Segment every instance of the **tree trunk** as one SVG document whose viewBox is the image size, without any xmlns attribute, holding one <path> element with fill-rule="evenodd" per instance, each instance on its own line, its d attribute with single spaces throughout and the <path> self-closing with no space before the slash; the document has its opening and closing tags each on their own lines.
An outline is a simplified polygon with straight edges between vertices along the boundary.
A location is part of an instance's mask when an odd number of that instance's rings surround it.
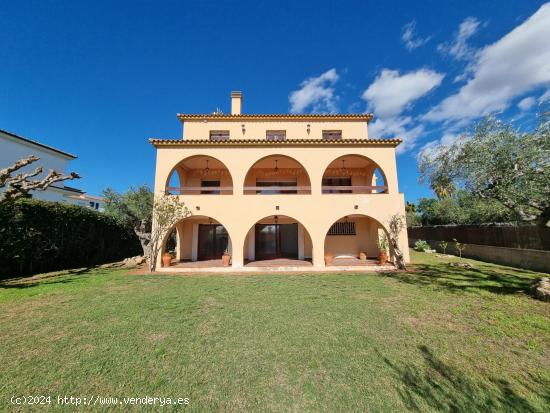
<svg viewBox="0 0 550 413">
<path fill-rule="evenodd" d="M 396 262 L 395 264 L 399 270 L 406 270 L 406 266 L 404 260 L 403 254 L 399 248 L 396 239 L 392 237 L 391 240 L 392 246 L 394 250 L 396 258 Z"/>
<path fill-rule="evenodd" d="M 143 251 L 143 255 L 145 258 L 150 271 L 154 271 L 154 263 L 152 263 L 152 259 L 151 240 L 152 235 L 150 231 L 147 231 L 147 223 L 144 219 L 134 226 L 134 232 L 138 238 Z"/>
</svg>

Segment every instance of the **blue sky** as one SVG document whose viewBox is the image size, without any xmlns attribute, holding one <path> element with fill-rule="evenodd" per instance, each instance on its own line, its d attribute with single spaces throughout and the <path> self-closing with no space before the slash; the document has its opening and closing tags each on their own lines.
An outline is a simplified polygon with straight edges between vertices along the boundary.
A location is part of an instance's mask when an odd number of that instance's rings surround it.
<svg viewBox="0 0 550 413">
<path fill-rule="evenodd" d="M 119 190 L 154 181 L 154 150 L 146 140 L 151 137 L 180 137 L 181 125 L 175 116 L 177 112 L 208 113 L 219 107 L 228 113 L 230 90 L 243 90 L 245 113 L 327 112 L 374 112 L 375 118 L 370 127 L 371 137 L 402 137 L 405 141 L 398 158 L 400 189 L 411 202 L 432 192 L 417 183 L 416 155 L 422 150 L 428 150 L 437 142 L 449 143 L 482 115 L 494 113 L 527 129 L 532 123 L 539 104 L 550 96 L 550 7 L 540 1 L 461 1 L 379 2 L 358 1 L 302 2 L 116 1 L 0 1 L 0 128 L 32 138 L 79 155 L 72 167 L 84 177 L 74 185 L 94 194 L 109 186 Z"/>
</svg>

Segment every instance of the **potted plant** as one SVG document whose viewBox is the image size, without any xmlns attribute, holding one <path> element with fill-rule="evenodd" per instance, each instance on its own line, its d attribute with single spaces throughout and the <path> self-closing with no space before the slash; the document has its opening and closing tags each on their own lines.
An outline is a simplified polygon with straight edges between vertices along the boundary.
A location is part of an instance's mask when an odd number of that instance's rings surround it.
<svg viewBox="0 0 550 413">
<path fill-rule="evenodd" d="M 172 254 L 168 252 L 166 252 L 162 255 L 162 259 L 163 267 L 169 267 L 173 258 Z"/>
<path fill-rule="evenodd" d="M 379 251 L 378 259 L 379 261 L 379 265 L 385 265 L 388 260 L 388 256 L 387 252 L 389 245 L 388 239 L 387 238 L 385 234 L 382 234 L 378 239 L 377 243 Z"/>
<path fill-rule="evenodd" d="M 333 262 L 334 256 L 331 252 L 326 252 L 324 256 L 325 260 L 325 264 L 328 265 L 329 265 Z"/>
<path fill-rule="evenodd" d="M 230 263 L 231 256 L 230 252 L 226 249 L 223 254 L 222 257 L 222 263 L 224 267 L 228 267 Z"/>
</svg>

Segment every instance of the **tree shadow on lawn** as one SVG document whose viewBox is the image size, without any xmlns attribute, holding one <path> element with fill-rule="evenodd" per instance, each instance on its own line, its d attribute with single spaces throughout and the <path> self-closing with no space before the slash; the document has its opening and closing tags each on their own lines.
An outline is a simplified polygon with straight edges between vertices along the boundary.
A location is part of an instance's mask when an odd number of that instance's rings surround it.
<svg viewBox="0 0 550 413">
<path fill-rule="evenodd" d="M 382 359 L 391 369 L 393 373 L 402 385 L 396 387 L 397 392 L 405 405 L 409 410 L 422 411 L 426 409 L 425 404 L 437 411 L 454 412 L 482 412 L 486 411 L 537 412 L 544 410 L 534 406 L 526 399 L 515 392 L 509 382 L 503 379 L 488 378 L 485 383 L 472 380 L 458 370 L 446 364 L 435 356 L 428 347 L 423 345 L 418 347 L 423 358 L 424 367 L 412 364 L 406 365 L 392 362 L 377 351 Z M 549 383 L 543 383 L 529 374 L 533 383 L 522 383 L 527 391 L 545 401 L 546 404 L 550 404 L 550 396 Z M 535 389 L 532 384 L 538 384 L 539 388 Z"/>
<path fill-rule="evenodd" d="M 494 267 L 486 265 L 482 265 L 472 268 L 451 267 L 444 263 L 439 264 L 413 264 L 405 271 L 392 273 L 392 277 L 400 281 L 417 285 L 431 286 L 448 289 L 456 292 L 482 290 L 497 294 L 516 294 L 528 290 L 533 281 L 537 278 L 538 274 L 527 270 L 516 270 L 504 267 L 498 272 Z M 518 271 L 522 271 L 521 275 Z"/>
<path fill-rule="evenodd" d="M 78 269 L 68 270 L 38 276 L 10 278 L 6 279 L 0 279 L 0 289 L 8 289 L 12 288 L 21 289 L 34 287 L 42 285 L 61 284 L 70 283 L 74 281 L 81 280 L 83 275 L 84 276 L 89 274 L 93 268 L 82 268 Z M 54 278 L 60 278 L 65 277 L 57 280 Z"/>
</svg>

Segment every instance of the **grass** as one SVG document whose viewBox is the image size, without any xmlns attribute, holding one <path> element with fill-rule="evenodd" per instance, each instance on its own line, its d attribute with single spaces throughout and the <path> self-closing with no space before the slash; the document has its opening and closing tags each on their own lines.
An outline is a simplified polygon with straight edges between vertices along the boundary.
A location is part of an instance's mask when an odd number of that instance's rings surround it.
<svg viewBox="0 0 550 413">
<path fill-rule="evenodd" d="M 531 299 L 525 292 L 532 280 L 541 274 L 469 260 L 472 270 L 447 266 L 449 259 L 413 252 L 414 265 L 408 272 L 381 274 L 249 275 L 182 276 L 166 275 L 131 275 L 123 270 L 93 269 L 0 284 L 0 409 L 4 411 L 29 411 L 28 407 L 8 405 L 11 395 L 56 395 L 130 397 L 157 396 L 190 398 L 189 411 L 433 411 L 550 412 L 550 304 Z M 68 408 L 51 404 L 49 411 L 64 411 Z M 133 411 L 127 406 L 111 409 L 115 411 Z M 103 405 L 92 411 L 112 411 Z"/>
</svg>

